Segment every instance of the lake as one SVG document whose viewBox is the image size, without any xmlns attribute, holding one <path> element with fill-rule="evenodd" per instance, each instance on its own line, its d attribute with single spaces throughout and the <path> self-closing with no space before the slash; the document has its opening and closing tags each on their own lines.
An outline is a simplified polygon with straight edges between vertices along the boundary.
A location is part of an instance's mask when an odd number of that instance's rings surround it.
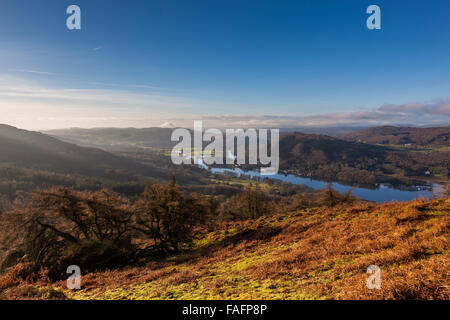
<svg viewBox="0 0 450 320">
<path fill-rule="evenodd" d="M 387 184 L 381 184 L 375 189 L 370 189 L 345 185 L 339 183 L 333 182 L 333 188 L 337 190 L 341 193 L 344 193 L 354 187 L 353 194 L 356 196 L 368 200 L 381 203 L 393 201 L 409 201 L 421 197 L 429 199 L 442 194 L 443 186 L 435 183 L 422 186 L 413 186 L 413 190 L 402 190 Z M 208 170 L 214 174 L 221 174 L 228 173 L 239 177 L 243 176 L 252 179 L 261 179 L 268 178 L 298 185 L 305 185 L 314 189 L 323 189 L 330 183 L 328 182 L 306 178 L 290 174 L 289 175 L 279 174 L 268 176 L 263 176 L 257 171 L 244 171 L 238 168 L 233 169 L 223 168 L 209 168 L 203 164 L 202 168 Z"/>
</svg>

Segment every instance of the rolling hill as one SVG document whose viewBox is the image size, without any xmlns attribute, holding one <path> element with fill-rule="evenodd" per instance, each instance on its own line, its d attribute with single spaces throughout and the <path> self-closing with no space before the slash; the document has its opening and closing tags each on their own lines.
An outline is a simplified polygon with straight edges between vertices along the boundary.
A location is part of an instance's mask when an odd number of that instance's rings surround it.
<svg viewBox="0 0 450 320">
<path fill-rule="evenodd" d="M 113 151 L 133 151 L 145 149 L 149 150 L 168 149 L 173 147 L 176 143 L 170 140 L 173 129 L 167 128 L 146 128 L 142 129 L 130 128 L 110 128 L 82 129 L 77 128 L 73 129 L 67 129 L 47 131 L 46 133 L 60 140 L 84 146 L 95 147 Z M 306 158 L 311 159 L 312 154 L 318 155 L 321 152 L 323 160 L 329 162 L 342 161 L 353 162 L 358 159 L 363 158 L 379 158 L 383 156 L 386 148 L 348 141 L 321 134 L 307 134 L 296 132 L 286 132 L 281 134 L 280 141 L 280 156 L 282 160 L 289 161 L 293 157 L 304 164 Z M 204 145 L 209 144 L 205 142 Z"/>
<path fill-rule="evenodd" d="M 346 182 L 350 184 L 373 185 L 379 181 L 379 177 L 375 176 L 375 171 L 379 165 L 384 163 L 390 153 L 389 149 L 384 147 L 349 141 L 323 135 L 311 134 L 304 134 L 295 132 L 280 136 L 280 168 L 285 171 L 303 176 L 307 176 L 321 180 Z"/>
<path fill-rule="evenodd" d="M 3 165 L 9 165 L 37 170 L 43 170 L 61 173 L 70 173 L 94 176 L 102 176 L 109 170 L 115 170 L 119 171 L 145 175 L 152 175 L 157 173 L 151 166 L 144 165 L 132 160 L 114 155 L 99 149 L 83 147 L 61 141 L 57 139 L 41 133 L 23 130 L 7 125 L 0 125 L 0 163 Z"/>
<path fill-rule="evenodd" d="M 280 168 L 286 171 L 323 180 L 331 180 L 358 185 L 373 185 L 384 182 L 396 184 L 412 184 L 419 183 L 419 179 L 434 177 L 446 182 L 450 173 L 450 152 L 446 150 L 427 150 L 418 152 L 405 148 L 397 148 L 390 145 L 380 145 L 365 143 L 358 139 L 350 141 L 322 135 L 291 133 L 280 136 Z M 435 128 L 435 140 L 439 137 L 443 139 L 445 130 L 441 128 Z M 437 130 L 442 134 L 436 134 Z"/>
<path fill-rule="evenodd" d="M 446 180 L 449 165 L 447 152 L 441 152 L 432 155 L 408 152 L 404 147 L 401 151 L 391 144 L 383 146 L 377 143 L 385 138 L 377 140 L 373 138 L 382 134 L 374 134 L 370 132 L 385 132 L 383 137 L 390 136 L 409 141 L 394 135 L 401 131 L 403 136 L 408 132 L 413 132 L 409 135 L 418 141 L 432 142 L 438 145 L 445 143 L 447 128 L 430 128 L 426 129 L 410 128 L 405 129 L 389 127 L 367 129 L 339 137 L 333 137 L 321 134 L 307 134 L 296 132 L 283 132 L 280 137 L 280 168 L 291 173 L 323 180 L 332 180 L 352 184 L 372 186 L 382 182 L 412 184 L 417 181 L 404 177 L 426 177 L 425 173 L 429 172 Z M 85 146 L 93 146 L 114 152 L 126 152 L 131 156 L 135 153 L 158 151 L 164 151 L 173 147 L 175 143 L 170 141 L 172 128 L 147 128 L 143 129 L 127 128 L 101 128 L 97 129 L 77 129 L 55 130 L 46 132 L 60 139 Z M 364 133 L 366 140 L 358 138 Z M 243 166 L 249 170 L 253 166 Z M 391 140 L 386 142 L 399 142 Z M 375 140 L 366 141 L 370 138 Z"/>
<path fill-rule="evenodd" d="M 380 127 L 375 127 L 339 135 L 340 138 L 352 141 L 358 141 L 373 144 L 396 145 L 431 147 L 450 147 L 450 127 L 419 128 L 413 127 L 405 127 L 384 126 Z"/>
<path fill-rule="evenodd" d="M 66 142 L 88 147 L 95 147 L 110 151 L 132 151 L 145 149 L 149 150 L 154 149 L 166 149 L 171 148 L 177 143 L 171 141 L 171 134 L 174 128 L 164 128 L 154 127 L 141 129 L 133 128 L 103 128 L 85 129 L 77 128 L 56 130 L 46 131 L 45 133 Z"/>
<path fill-rule="evenodd" d="M 386 148 L 367 144 L 348 141 L 324 135 L 310 134 L 306 134 L 296 132 L 282 135 L 280 139 L 280 153 L 281 161 L 293 164 L 301 164 L 314 162 L 317 163 L 326 163 L 339 162 L 351 165 L 363 161 L 375 160 L 380 161 L 384 160 L 386 154 L 389 150 Z"/>
</svg>

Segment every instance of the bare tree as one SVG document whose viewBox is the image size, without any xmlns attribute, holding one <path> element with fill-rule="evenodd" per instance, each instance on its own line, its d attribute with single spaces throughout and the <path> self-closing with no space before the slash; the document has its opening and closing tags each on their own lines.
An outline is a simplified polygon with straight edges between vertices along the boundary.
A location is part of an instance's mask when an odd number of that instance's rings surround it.
<svg viewBox="0 0 450 320">
<path fill-rule="evenodd" d="M 166 185 L 158 184 L 148 185 L 141 198 L 136 205 L 136 222 L 134 228 L 149 237 L 153 239 L 155 245 L 162 250 L 169 251 L 178 251 L 180 243 L 190 240 L 193 228 L 198 225 L 204 222 L 206 217 L 210 211 L 210 207 L 208 202 L 200 198 L 197 194 L 191 195 L 185 195 L 178 187 L 174 176 L 172 176 L 170 182 Z"/>
</svg>

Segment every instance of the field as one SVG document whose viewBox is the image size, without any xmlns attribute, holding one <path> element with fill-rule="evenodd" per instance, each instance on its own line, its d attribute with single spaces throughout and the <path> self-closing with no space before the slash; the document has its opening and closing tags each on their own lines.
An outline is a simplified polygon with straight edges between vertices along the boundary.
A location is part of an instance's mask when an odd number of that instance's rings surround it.
<svg viewBox="0 0 450 320">
<path fill-rule="evenodd" d="M 415 200 L 411 202 L 376 205 L 366 203 L 330 208 L 325 207 L 301 210 L 276 216 L 266 216 L 253 220 L 223 223 L 198 230 L 194 241 L 184 246 L 181 253 L 162 260 L 149 262 L 140 266 L 87 274 L 82 277 L 82 290 L 72 291 L 66 289 L 65 282 L 49 283 L 42 280 L 32 284 L 8 282 L 8 274 L 0 279 L 0 297 L 4 299 L 27 298 L 32 299 L 53 298 L 76 299 L 450 299 L 449 271 L 450 263 L 449 250 L 450 198 L 429 201 Z M 369 265 L 378 265 L 381 270 L 381 289 L 369 290 L 366 286 L 367 277 L 366 270 Z"/>
</svg>

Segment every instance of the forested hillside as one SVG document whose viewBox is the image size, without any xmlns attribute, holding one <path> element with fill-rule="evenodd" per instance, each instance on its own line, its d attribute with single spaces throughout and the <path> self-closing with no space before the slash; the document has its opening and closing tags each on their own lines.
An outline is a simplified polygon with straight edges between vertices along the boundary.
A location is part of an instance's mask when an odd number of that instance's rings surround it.
<svg viewBox="0 0 450 320">
<path fill-rule="evenodd" d="M 438 177 L 444 181 L 448 181 L 448 177 L 450 170 L 450 152 L 444 151 L 415 152 L 360 142 L 348 141 L 327 136 L 296 133 L 281 135 L 280 142 L 280 158 L 281 168 L 290 172 L 318 179 L 341 181 L 352 184 L 360 184 L 373 185 L 377 183 L 386 182 L 398 184 L 413 184 L 422 179 L 427 179 L 434 176 Z"/>
</svg>

